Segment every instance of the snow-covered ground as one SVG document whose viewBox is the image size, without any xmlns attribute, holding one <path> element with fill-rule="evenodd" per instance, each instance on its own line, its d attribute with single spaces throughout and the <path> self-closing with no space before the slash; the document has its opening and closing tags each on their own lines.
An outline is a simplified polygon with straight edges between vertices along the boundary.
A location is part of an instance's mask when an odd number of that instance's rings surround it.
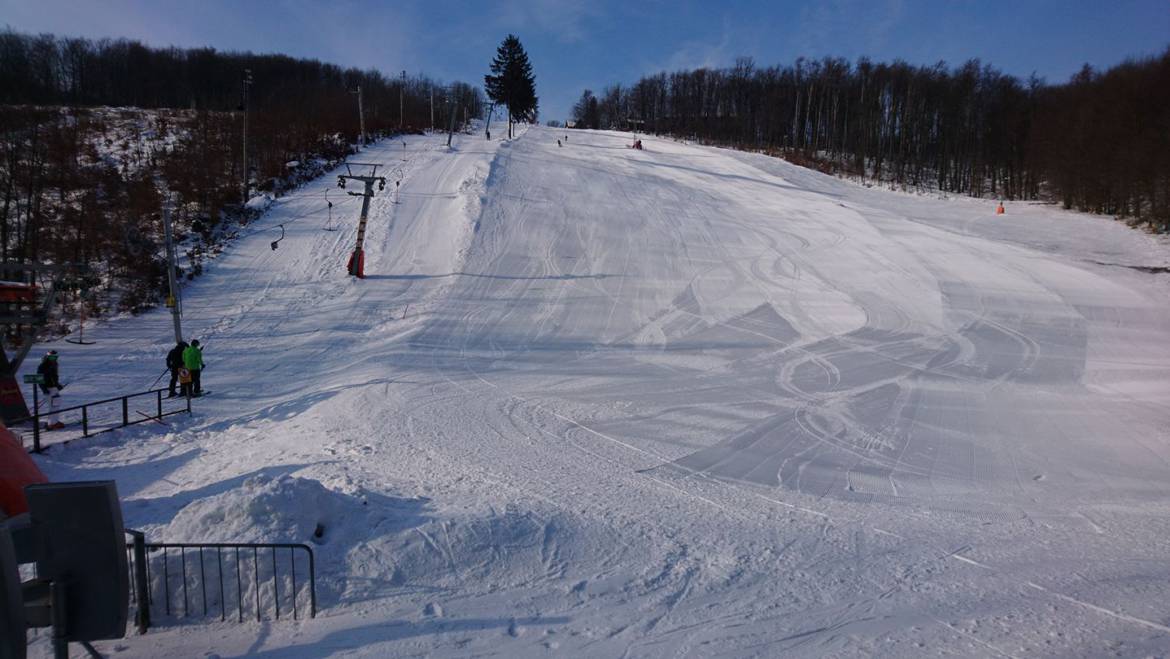
<svg viewBox="0 0 1170 659">
<path fill-rule="evenodd" d="M 450 151 L 436 135 L 377 145 L 353 160 L 383 162 L 392 184 L 372 203 L 364 281 L 345 275 L 360 200 L 337 191 L 330 176 L 282 199 L 186 291 L 185 333 L 206 343 L 205 397 L 190 418 L 170 417 L 170 433 L 153 424 L 56 447 L 39 460 L 53 479 L 117 479 L 128 524 L 157 541 L 306 541 L 319 523 L 325 532 L 316 545 L 322 610 L 312 621 L 165 627 L 100 647 L 128 657 L 251 656 L 651 656 L 1147 656 L 1170 647 L 1170 276 L 1124 267 L 1168 265 L 1170 245 L 1105 219 L 1019 203 L 997 218 L 992 201 L 922 197 L 866 189 L 766 157 L 645 138 L 646 151 L 628 150 L 629 134 L 565 132 L 534 127 L 510 143 L 460 135 Z M 144 389 L 159 375 L 170 340 L 170 317 L 162 312 L 92 328 L 93 346 L 57 345 L 71 402 Z M 325 232 L 327 187 L 341 231 Z"/>
</svg>

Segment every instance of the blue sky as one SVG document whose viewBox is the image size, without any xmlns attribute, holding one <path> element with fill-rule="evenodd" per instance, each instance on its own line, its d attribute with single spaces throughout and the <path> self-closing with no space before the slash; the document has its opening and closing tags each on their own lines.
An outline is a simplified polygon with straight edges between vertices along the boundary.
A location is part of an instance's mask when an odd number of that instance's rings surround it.
<svg viewBox="0 0 1170 659">
<path fill-rule="evenodd" d="M 914 64 L 959 63 L 975 57 L 1022 78 L 1034 72 L 1054 83 L 1065 80 L 1086 62 L 1103 69 L 1130 56 L 1160 54 L 1170 43 L 1170 0 L 889 0 L 761 1 L 507 0 L 496 2 L 349 2 L 226 0 L 111 0 L 100 2 L 49 0 L 0 0 L 0 23 L 21 31 L 97 37 L 125 36 L 160 46 L 212 46 L 219 49 L 285 53 L 397 74 L 401 70 L 480 84 L 498 42 L 509 32 L 519 35 L 534 64 L 543 119 L 563 119 L 583 89 L 636 81 L 640 76 L 662 70 L 729 65 L 739 55 L 749 55 L 762 65 L 790 63 L 798 57 L 840 56 L 853 60 L 864 54 L 879 62 L 901 58 Z"/>
</svg>

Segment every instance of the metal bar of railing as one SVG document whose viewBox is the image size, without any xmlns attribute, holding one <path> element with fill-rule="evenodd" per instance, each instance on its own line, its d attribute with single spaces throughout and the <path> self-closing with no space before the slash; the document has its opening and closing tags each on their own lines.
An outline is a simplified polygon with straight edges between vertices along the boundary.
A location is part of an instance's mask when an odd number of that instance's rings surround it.
<svg viewBox="0 0 1170 659">
<path fill-rule="evenodd" d="M 213 615 L 208 600 L 214 598 L 207 592 L 216 585 L 208 581 L 206 566 L 208 549 L 216 551 L 216 570 L 212 580 L 218 581 L 221 620 L 226 620 L 226 609 L 228 602 L 223 571 L 223 549 L 233 549 L 236 558 L 237 616 L 239 622 L 243 621 L 245 614 L 242 572 L 248 559 L 241 549 L 251 549 L 253 599 L 256 619 L 263 621 L 266 607 L 261 592 L 269 577 L 260 573 L 260 550 L 267 549 L 265 556 L 270 558 L 274 596 L 271 611 L 275 620 L 279 620 L 288 603 L 281 603 L 281 596 L 290 598 L 294 621 L 299 619 L 299 590 L 297 550 L 303 551 L 308 561 L 308 592 L 311 616 L 315 617 L 316 609 L 315 576 L 315 558 L 310 546 L 293 543 L 183 543 L 149 544 L 139 540 L 135 532 L 130 532 L 135 538 L 135 542 L 128 545 L 128 551 L 132 550 L 133 586 L 134 601 L 139 608 L 135 621 L 141 631 L 150 625 L 149 609 L 152 604 L 149 570 L 148 552 L 160 551 L 163 564 L 163 577 L 162 584 L 166 614 L 185 618 L 200 615 Z M 171 610 L 172 589 L 169 574 L 170 550 L 178 550 L 180 554 L 179 567 L 182 584 L 183 613 Z M 281 559 L 279 549 L 289 549 L 288 576 L 292 589 L 281 588 L 280 583 L 284 577 L 280 572 Z M 187 550 L 196 551 L 200 566 L 197 572 L 188 570 L 186 555 Z M 202 605 L 199 613 L 191 611 L 191 599 L 193 595 Z M 199 595 L 195 596 L 189 589 L 199 587 Z"/>
<path fill-rule="evenodd" d="M 254 576 L 256 607 L 256 614 L 257 622 L 261 621 L 260 596 L 259 566 L 258 557 L 258 547 L 253 546 Z"/>
<path fill-rule="evenodd" d="M 88 407 L 93 407 L 121 401 L 128 399 L 140 397 L 158 393 L 166 389 L 152 389 L 146 391 L 133 393 L 95 401 L 91 401 L 81 404 L 54 410 L 55 413 L 62 413 L 76 411 Z M 46 416 L 45 414 L 41 414 L 38 409 L 28 416 L 12 420 L 12 424 L 21 423 L 32 420 L 36 417 Z"/>
<path fill-rule="evenodd" d="M 140 634 L 145 632 L 150 625 L 150 613 L 148 563 L 146 559 L 145 536 L 141 531 L 127 530 L 133 537 L 132 548 L 135 586 L 133 590 L 137 607 L 136 620 L 136 625 Z"/>
<path fill-rule="evenodd" d="M 134 570 L 133 548 L 133 544 L 128 544 L 126 547 L 126 557 L 128 570 Z M 136 588 L 132 587 L 129 590 L 130 602 L 133 604 L 137 604 L 137 597 Z"/>
<path fill-rule="evenodd" d="M 237 592 L 238 614 L 238 622 L 242 623 L 243 618 L 242 589 L 240 554 L 240 547 L 235 547 L 236 567 Z"/>
<path fill-rule="evenodd" d="M 154 394 L 166 390 L 161 388 L 137 392 L 95 401 L 89 401 L 85 403 L 63 408 L 56 410 L 57 413 L 69 412 L 79 410 L 84 407 L 92 407 L 120 401 L 124 399 L 134 398 Z M 14 423 L 22 422 L 31 419 L 32 415 L 15 420 Z"/>
<path fill-rule="evenodd" d="M 201 591 L 202 596 L 203 614 L 205 617 L 207 614 L 207 597 L 206 580 L 204 562 L 203 548 L 201 546 L 199 549 L 200 573 Z"/>
<path fill-rule="evenodd" d="M 164 417 L 182 413 L 191 413 L 191 402 L 188 396 L 183 408 L 164 412 L 162 398 L 162 389 L 153 389 L 148 391 L 95 401 L 59 409 L 52 412 L 57 415 L 80 410 L 81 416 L 82 435 L 87 438 L 93 435 L 141 423 L 160 420 Z M 94 432 L 90 432 L 90 409 L 114 402 L 121 402 L 121 423 L 117 425 Z M 152 416 L 142 413 L 144 418 L 132 421 L 129 417 L 129 399 L 152 394 L 156 397 L 156 414 Z M 13 424 L 33 421 L 33 453 L 40 453 L 43 449 L 40 439 L 42 414 L 39 409 L 34 409 L 31 415 L 20 419 L 14 420 Z"/>
<path fill-rule="evenodd" d="M 294 619 L 295 621 L 297 618 L 297 600 L 296 573 L 295 554 L 294 550 L 290 548 L 289 550 L 290 554 L 290 572 L 292 584 L 292 591 L 293 595 L 292 599 Z"/>
<path fill-rule="evenodd" d="M 221 609 L 221 621 L 226 621 L 226 597 L 224 591 L 222 560 L 222 548 L 217 548 L 217 572 L 219 580 L 220 599 Z"/>
<path fill-rule="evenodd" d="M 33 426 L 34 453 L 41 453 L 42 449 L 40 439 L 40 426 L 39 403 L 34 399 Z M 35 396 L 36 389 L 34 385 L 34 394 Z"/>
<path fill-rule="evenodd" d="M 182 582 L 183 601 L 184 605 L 183 610 L 183 615 L 186 616 L 189 614 L 189 607 L 187 581 L 188 583 L 185 557 L 186 547 L 180 548 L 181 558 Z"/>
<path fill-rule="evenodd" d="M 315 584 L 315 558 L 313 552 L 309 547 L 302 545 L 308 555 L 309 565 L 310 595 L 311 611 L 311 617 L 315 618 L 317 607 L 317 602 Z"/>
<path fill-rule="evenodd" d="M 163 546 L 163 558 L 164 580 L 165 612 L 169 616 L 170 614 L 170 600 L 169 563 L 168 559 L 167 548 Z"/>
<path fill-rule="evenodd" d="M 275 616 L 278 621 L 280 616 L 279 600 L 279 583 L 277 577 L 277 565 L 276 548 L 272 546 L 271 551 L 273 571 L 274 600 Z"/>
</svg>

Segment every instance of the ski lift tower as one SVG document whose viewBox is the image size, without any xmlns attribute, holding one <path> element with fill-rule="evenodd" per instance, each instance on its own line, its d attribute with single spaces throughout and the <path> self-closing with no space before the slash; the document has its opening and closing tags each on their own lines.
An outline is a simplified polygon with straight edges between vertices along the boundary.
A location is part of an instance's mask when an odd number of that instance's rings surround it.
<svg viewBox="0 0 1170 659">
<path fill-rule="evenodd" d="M 385 177 L 377 176 L 377 168 L 383 165 L 379 163 L 350 163 L 345 163 L 347 174 L 338 176 L 338 187 L 344 189 L 348 180 L 362 181 L 365 189 L 361 192 L 346 191 L 349 195 L 363 197 L 361 212 L 355 248 L 348 261 L 347 268 L 349 275 L 364 279 L 364 257 L 363 244 L 370 200 L 374 194 L 373 186 L 377 182 L 379 191 L 384 190 L 386 183 Z M 354 174 L 354 167 L 361 168 L 369 168 L 368 175 Z"/>
<path fill-rule="evenodd" d="M 65 289 L 70 278 L 86 271 L 86 267 L 72 264 L 52 264 L 1 262 L 0 267 L 0 324 L 3 328 L 4 345 L 0 345 L 0 419 L 9 424 L 28 418 L 30 414 L 21 389 L 16 381 L 16 374 L 32 347 L 38 330 L 48 322 L 48 313 L 55 303 L 59 291 Z M 41 281 L 49 281 L 49 287 L 37 286 L 38 274 Z M 10 348 L 13 352 L 11 359 L 8 352 Z"/>
</svg>

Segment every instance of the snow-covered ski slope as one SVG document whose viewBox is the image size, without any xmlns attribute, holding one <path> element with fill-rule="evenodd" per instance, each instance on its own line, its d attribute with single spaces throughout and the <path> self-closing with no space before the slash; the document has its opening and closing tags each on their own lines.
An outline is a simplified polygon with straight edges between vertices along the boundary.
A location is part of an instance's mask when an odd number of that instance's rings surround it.
<svg viewBox="0 0 1170 659">
<path fill-rule="evenodd" d="M 1165 654 L 1170 640 L 1170 277 L 1124 266 L 1167 266 L 1170 246 L 1107 220 L 1017 203 L 997 218 L 993 201 L 935 198 L 871 190 L 760 156 L 644 138 L 645 151 L 628 150 L 629 134 L 573 131 L 562 148 L 551 129 L 533 128 L 509 143 L 462 135 L 449 152 L 437 135 L 379 144 L 354 160 L 384 162 L 392 184 L 372 202 L 365 281 L 345 275 L 360 199 L 330 192 L 342 231 L 324 232 L 326 179 L 282 200 L 186 291 L 185 333 L 206 343 L 205 387 L 216 391 L 162 435 L 154 424 L 54 449 L 40 462 L 57 479 L 117 478 L 128 522 L 160 541 L 307 541 L 317 523 L 322 612 L 316 621 L 164 628 L 121 642 L 119 656 L 537 656 L 1092 656 Z M 71 401 L 146 387 L 162 368 L 171 322 L 162 312 L 94 328 L 95 346 L 57 345 Z M 394 168 L 402 170 L 401 204 L 393 204 Z M 282 222 L 289 233 L 276 252 L 268 248 Z"/>
</svg>

